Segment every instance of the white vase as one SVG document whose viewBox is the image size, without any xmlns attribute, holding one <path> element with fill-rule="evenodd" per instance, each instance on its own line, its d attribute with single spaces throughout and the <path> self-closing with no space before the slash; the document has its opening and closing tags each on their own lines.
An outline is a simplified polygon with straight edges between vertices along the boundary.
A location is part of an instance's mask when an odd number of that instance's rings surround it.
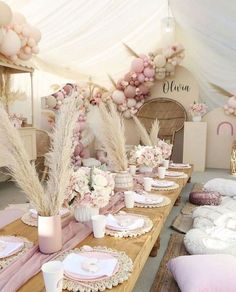
<svg viewBox="0 0 236 292">
<path fill-rule="evenodd" d="M 141 165 L 139 168 L 139 172 L 142 173 L 151 173 L 153 171 L 153 167 L 148 166 L 144 165 Z"/>
<path fill-rule="evenodd" d="M 200 122 L 202 118 L 200 115 L 194 115 L 196 116 L 192 116 L 192 121 L 195 122 Z"/>
<path fill-rule="evenodd" d="M 75 206 L 74 213 L 75 219 L 80 222 L 84 222 L 89 221 L 91 220 L 92 216 L 100 214 L 99 213 L 99 208 L 95 207 L 93 207 L 86 205 L 80 205 L 76 207 Z"/>
<path fill-rule="evenodd" d="M 127 171 L 119 171 L 121 172 L 117 172 L 115 178 L 115 188 L 118 189 L 122 189 L 129 190 L 133 189 L 133 178 L 131 174 Z"/>
</svg>

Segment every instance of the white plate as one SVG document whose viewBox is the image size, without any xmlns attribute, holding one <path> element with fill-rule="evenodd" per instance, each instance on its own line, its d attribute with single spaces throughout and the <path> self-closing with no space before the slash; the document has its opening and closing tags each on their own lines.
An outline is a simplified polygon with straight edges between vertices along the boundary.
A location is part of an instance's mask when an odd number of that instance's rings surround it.
<svg viewBox="0 0 236 292">
<path fill-rule="evenodd" d="M 136 194 L 135 198 L 135 202 L 140 204 L 144 204 L 153 205 L 159 204 L 163 202 L 164 198 L 163 196 L 152 194 L 148 195 L 144 195 Z"/>
<path fill-rule="evenodd" d="M 170 164 L 169 168 L 181 168 L 179 169 L 184 168 L 190 168 L 192 167 L 188 164 L 178 163 L 174 163 Z"/>
<path fill-rule="evenodd" d="M 175 185 L 175 182 L 171 181 L 163 180 L 153 180 L 152 185 L 155 189 L 155 187 L 160 188 L 162 188 L 171 187 Z"/>
<path fill-rule="evenodd" d="M 185 173 L 184 172 L 170 171 L 166 171 L 166 176 L 171 177 L 179 177 L 184 175 Z"/>
</svg>

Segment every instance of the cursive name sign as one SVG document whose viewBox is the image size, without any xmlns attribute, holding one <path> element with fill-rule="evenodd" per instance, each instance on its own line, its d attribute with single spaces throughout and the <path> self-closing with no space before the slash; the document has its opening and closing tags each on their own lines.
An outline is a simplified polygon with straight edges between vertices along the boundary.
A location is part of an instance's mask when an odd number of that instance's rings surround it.
<svg viewBox="0 0 236 292">
<path fill-rule="evenodd" d="M 170 81 L 165 81 L 163 84 L 163 91 L 164 93 L 177 92 L 189 92 L 190 90 L 190 85 L 188 85 L 180 83 L 176 84 L 174 80 Z"/>
</svg>

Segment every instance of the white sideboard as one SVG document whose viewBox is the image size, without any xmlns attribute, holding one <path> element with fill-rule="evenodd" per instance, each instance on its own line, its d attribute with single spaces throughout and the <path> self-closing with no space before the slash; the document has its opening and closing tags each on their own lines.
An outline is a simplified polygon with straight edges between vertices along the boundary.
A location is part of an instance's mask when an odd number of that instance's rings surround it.
<svg viewBox="0 0 236 292">
<path fill-rule="evenodd" d="M 23 142 L 30 161 L 32 161 L 36 160 L 37 155 L 36 150 L 36 132 L 35 128 L 29 127 L 23 127 L 18 129 L 20 136 Z M 7 165 L 7 156 L 4 156 L 4 153 L 1 153 L 0 156 L 0 167 L 8 166 Z"/>
<path fill-rule="evenodd" d="M 184 136 L 183 157 L 183 162 L 186 163 L 190 163 L 194 165 L 194 171 L 203 171 L 205 170 L 206 158 L 206 152 L 207 130 L 207 123 L 205 122 L 185 122 L 184 127 Z"/>
</svg>

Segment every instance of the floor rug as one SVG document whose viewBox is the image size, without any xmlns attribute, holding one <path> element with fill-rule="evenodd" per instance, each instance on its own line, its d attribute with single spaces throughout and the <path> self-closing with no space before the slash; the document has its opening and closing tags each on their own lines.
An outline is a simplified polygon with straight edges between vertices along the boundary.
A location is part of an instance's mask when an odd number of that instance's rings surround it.
<svg viewBox="0 0 236 292">
<path fill-rule="evenodd" d="M 187 215 L 179 214 L 173 221 L 171 227 L 175 230 L 179 232 L 184 234 L 186 233 L 192 228 L 193 220 L 191 215 Z"/>
<path fill-rule="evenodd" d="M 183 239 L 184 235 L 175 233 L 171 235 L 166 251 L 162 260 L 158 271 L 156 275 L 150 291 L 151 292 L 180 292 L 180 290 L 177 285 L 172 275 L 168 270 L 166 266 L 167 262 L 171 259 L 178 256 L 187 254 L 187 250 L 186 252 L 183 242 Z"/>
</svg>

